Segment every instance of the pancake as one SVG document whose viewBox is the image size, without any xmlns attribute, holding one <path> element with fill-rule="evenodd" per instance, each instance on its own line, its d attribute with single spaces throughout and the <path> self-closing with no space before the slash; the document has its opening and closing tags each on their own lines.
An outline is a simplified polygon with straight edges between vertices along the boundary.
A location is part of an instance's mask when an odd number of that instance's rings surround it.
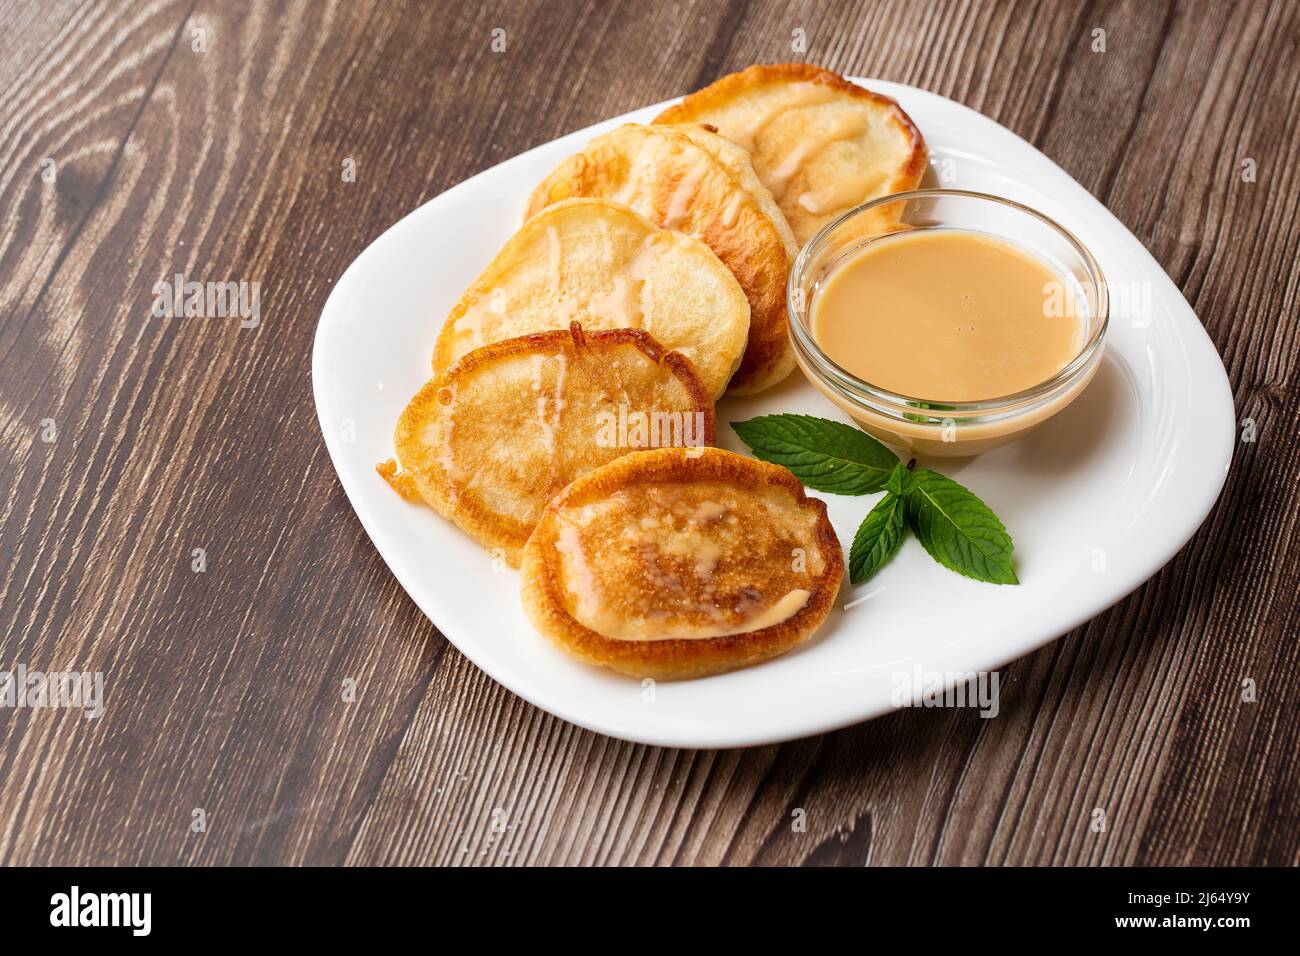
<svg viewBox="0 0 1300 956">
<path fill-rule="evenodd" d="M 706 123 L 750 152 L 759 179 L 772 192 L 801 246 L 832 219 L 871 198 L 918 188 L 928 162 L 928 152 L 920 132 L 894 100 L 861 88 L 830 71 L 808 64 L 757 65 L 722 78 L 664 111 L 654 122 L 663 124 Z M 898 219 L 902 209 L 891 207 L 878 215 L 882 225 Z"/>
<path fill-rule="evenodd" d="M 526 209 L 529 218 L 552 203 L 575 197 L 597 197 L 623 203 L 662 227 L 684 233 L 706 243 L 737 279 L 750 305 L 750 325 L 746 351 L 728 387 L 729 395 L 751 394 L 775 384 L 792 372 L 794 359 L 786 328 L 785 283 L 796 251 L 793 236 L 769 191 L 761 185 L 744 150 L 701 127 L 681 128 L 629 124 L 592 140 L 582 152 L 568 158 L 536 188 Z"/>
<path fill-rule="evenodd" d="M 684 234 L 662 229 L 626 206 L 604 200 L 579 198 L 554 204 L 530 219 L 512 236 L 452 310 L 438 338 L 432 363 L 437 374 L 472 349 L 533 332 L 566 328 L 576 320 L 588 331 L 627 327 L 644 329 L 667 349 L 677 351 L 690 360 L 711 399 L 720 396 L 740 362 L 749 334 L 749 305 L 737 280 L 705 243 Z"/>
<path fill-rule="evenodd" d="M 518 567 L 522 548 L 547 503 L 573 479 L 628 452 L 663 445 L 705 445 L 714 442 L 714 413 L 710 399 L 688 361 L 666 350 L 644 331 L 625 329 L 585 333 L 576 322 L 567 330 L 546 332 L 504 341 L 470 352 L 445 373 L 426 384 L 403 411 L 394 434 L 397 459 L 377 466 L 379 471 L 405 498 L 422 499 L 489 550 Z"/>
<path fill-rule="evenodd" d="M 786 469 L 716 448 L 692 450 L 664 449 L 629 454 L 574 481 L 547 507 L 525 548 L 522 568 L 524 608 L 537 629 L 575 658 L 638 678 L 674 679 L 706 676 L 758 663 L 783 653 L 808 639 L 826 619 L 843 577 L 843 554 L 822 502 L 805 496 L 801 483 Z"/>
</svg>

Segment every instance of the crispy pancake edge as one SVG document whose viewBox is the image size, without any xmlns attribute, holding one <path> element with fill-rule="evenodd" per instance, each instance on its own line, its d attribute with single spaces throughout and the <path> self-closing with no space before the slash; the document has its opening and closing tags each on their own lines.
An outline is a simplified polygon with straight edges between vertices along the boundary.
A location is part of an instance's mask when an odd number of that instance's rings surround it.
<svg viewBox="0 0 1300 956">
<path fill-rule="evenodd" d="M 404 408 L 395 429 L 394 444 L 400 448 L 408 412 L 421 398 L 435 402 L 439 390 L 493 363 L 537 351 L 551 354 L 571 342 L 574 348 L 603 348 L 631 344 L 652 361 L 668 370 L 683 386 L 689 395 L 693 410 L 704 414 L 704 444 L 711 445 L 716 441 L 714 405 L 689 360 L 678 352 L 668 350 L 642 329 L 619 329 L 584 332 L 579 322 L 572 322 L 569 329 L 538 332 L 488 345 L 465 354 L 446 372 L 431 379 Z M 520 522 L 505 519 L 496 512 L 480 507 L 471 499 L 452 495 L 447 477 L 441 468 L 434 468 L 423 485 L 427 493 L 420 492 L 419 497 L 440 515 L 450 521 L 490 552 L 500 547 L 509 566 L 520 567 L 524 546 L 533 528 L 520 528 Z M 410 471 L 395 473 L 395 463 L 391 459 L 376 465 L 376 470 L 398 494 L 410 499 L 409 489 L 416 487 Z"/>
<path fill-rule="evenodd" d="M 522 597 L 524 608 L 535 627 L 567 653 L 587 663 L 607 667 L 631 677 L 670 680 L 710 676 L 756 664 L 780 655 L 809 639 L 822 626 L 832 607 L 845 572 L 842 550 L 822 501 L 807 496 L 800 480 L 784 468 L 717 448 L 707 448 L 692 458 L 686 450 L 671 448 L 637 452 L 620 458 L 575 480 L 551 502 L 525 546 L 522 568 Z M 808 601 L 795 615 L 780 623 L 750 632 L 709 638 L 645 641 L 609 639 L 579 623 L 564 607 L 561 560 L 556 546 L 558 513 L 566 506 L 604 497 L 632 484 L 683 482 L 698 480 L 729 481 L 744 487 L 767 485 L 788 490 L 794 505 L 816 515 L 816 543 L 826 564 L 822 574 L 813 581 Z"/>
</svg>

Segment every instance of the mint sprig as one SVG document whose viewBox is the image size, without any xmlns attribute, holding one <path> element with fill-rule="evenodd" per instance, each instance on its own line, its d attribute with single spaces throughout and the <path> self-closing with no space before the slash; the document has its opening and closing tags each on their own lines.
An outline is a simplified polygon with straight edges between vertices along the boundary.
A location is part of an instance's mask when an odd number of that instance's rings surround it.
<svg viewBox="0 0 1300 956">
<path fill-rule="evenodd" d="M 861 430 L 845 424 L 811 416 L 786 414 L 762 416 L 732 426 L 759 459 L 785 466 L 810 489 L 855 496 L 885 490 L 886 494 L 868 513 L 855 534 L 849 557 L 851 583 L 858 584 L 870 577 L 897 552 L 909 527 L 928 553 L 942 566 L 976 580 L 999 584 L 1019 584 L 1012 562 L 1013 542 L 1001 521 L 977 496 L 953 480 L 928 469 L 913 470 L 914 460 L 905 465 L 886 446 Z"/>
<path fill-rule="evenodd" d="M 862 495 L 880 490 L 897 463 L 897 457 L 882 444 L 861 430 L 842 423 L 805 415 L 782 414 L 765 416 L 731 424 L 737 433 L 760 459 L 785 466 L 808 487 L 819 491 L 847 495 Z"/>
<path fill-rule="evenodd" d="M 870 577 L 897 552 L 907 532 L 907 501 L 891 491 L 879 500 L 859 526 L 852 543 L 849 560 L 850 578 L 852 584 L 858 584 Z"/>
</svg>

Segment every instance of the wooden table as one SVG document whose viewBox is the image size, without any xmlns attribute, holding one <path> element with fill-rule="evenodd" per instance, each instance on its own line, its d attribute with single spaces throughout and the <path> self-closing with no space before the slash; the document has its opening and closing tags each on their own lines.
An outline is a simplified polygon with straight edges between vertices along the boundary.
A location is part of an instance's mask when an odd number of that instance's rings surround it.
<svg viewBox="0 0 1300 956">
<path fill-rule="evenodd" d="M 0 862 L 31 863 L 1135 864 L 1299 863 L 1300 522 L 1297 517 L 1300 332 L 1300 5 L 1293 2 L 1107 3 L 475 3 L 0 0 L 0 457 L 6 489 L 0 526 L 0 668 L 104 671 L 106 707 L 98 720 L 59 710 L 0 710 Z M 971 710 L 908 711 L 816 739 L 738 752 L 686 752 L 631 745 L 577 729 L 522 702 L 469 664 L 412 605 L 368 542 L 327 460 L 312 403 L 308 361 L 317 318 L 337 276 L 378 233 L 426 199 L 509 156 L 591 122 L 684 92 L 751 63 L 804 58 L 844 72 L 916 84 L 983 111 L 1036 145 L 1094 193 L 1145 243 L 1181 288 L 1221 352 L 1253 441 L 1239 442 L 1224 494 L 1195 539 L 1145 587 L 1080 629 L 1003 671 L 1002 718 L 984 722 Z M 262 323 L 151 317 L 154 284 L 178 272 L 190 279 L 260 282 Z"/>
</svg>

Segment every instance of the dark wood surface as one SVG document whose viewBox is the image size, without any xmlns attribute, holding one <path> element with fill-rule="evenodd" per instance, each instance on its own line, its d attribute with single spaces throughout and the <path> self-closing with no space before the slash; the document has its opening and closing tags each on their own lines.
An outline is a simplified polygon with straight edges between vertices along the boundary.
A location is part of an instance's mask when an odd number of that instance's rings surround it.
<svg viewBox="0 0 1300 956">
<path fill-rule="evenodd" d="M 1300 862 L 1298 430 L 1300 341 L 1300 11 L 1296 2 L 720 3 L 475 3 L 0 0 L 0 468 L 0 668 L 104 670 L 107 704 L 98 721 L 68 711 L 0 710 L 0 862 L 35 863 L 1203 864 Z M 416 610 L 370 545 L 328 463 L 310 395 L 309 356 L 317 317 L 336 277 L 379 232 L 426 199 L 513 154 L 608 116 L 681 93 L 754 62 L 800 59 L 931 89 L 991 116 L 1036 145 L 1103 201 L 1153 253 L 1191 302 L 1225 360 L 1240 418 L 1254 421 L 1255 441 L 1238 443 L 1224 495 L 1194 540 L 1144 588 L 1080 629 L 1004 670 L 1002 717 L 986 722 L 971 711 L 908 711 L 823 737 L 745 751 L 690 752 L 631 745 L 577 729 L 522 702 L 469 664 Z M 262 324 L 150 318 L 153 283 L 179 271 L 191 278 L 261 282 Z M 806 31 L 807 54 L 791 53 L 793 30 Z M 1106 52 L 1091 51 L 1093 29 L 1106 30 Z M 206 572 L 191 570 L 193 549 L 206 549 Z M 505 29 L 506 51 L 491 50 L 493 29 Z M 346 158 L 357 162 L 354 184 L 339 175 Z"/>
</svg>

